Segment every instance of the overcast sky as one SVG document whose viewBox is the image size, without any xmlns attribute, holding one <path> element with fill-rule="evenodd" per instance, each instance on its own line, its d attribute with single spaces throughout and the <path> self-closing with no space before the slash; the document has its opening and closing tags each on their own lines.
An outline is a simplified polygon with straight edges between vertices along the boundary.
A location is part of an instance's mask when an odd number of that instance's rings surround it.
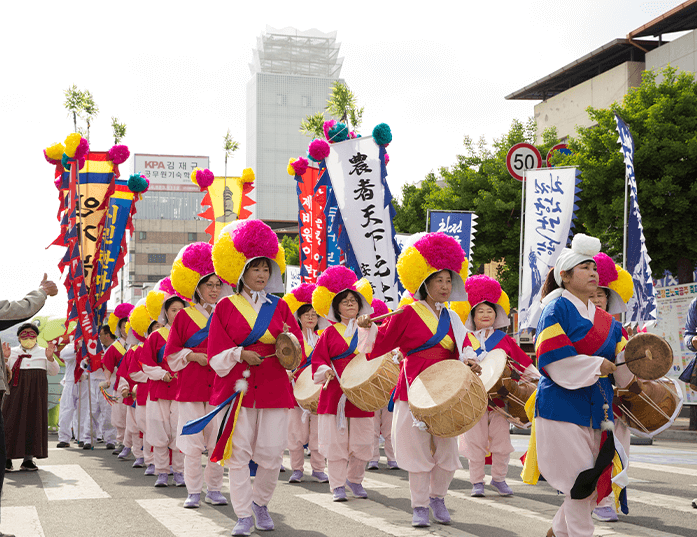
<svg viewBox="0 0 697 537">
<path fill-rule="evenodd" d="M 63 252 L 55 247 L 43 250 L 60 232 L 55 216 L 58 205 L 52 167 L 44 161 L 42 150 L 72 132 L 72 123 L 63 106 L 63 91 L 73 84 L 91 91 L 101 111 L 91 130 L 91 149 L 106 150 L 112 146 L 110 118 L 115 115 L 128 126 L 125 142 L 134 153 L 209 155 L 213 172 L 223 174 L 222 138 L 228 129 L 242 145 L 229 167 L 229 174 L 240 173 L 245 166 L 245 97 L 252 51 L 267 26 L 336 31 L 344 62 L 341 74 L 365 108 L 362 132 L 368 134 L 380 121 L 390 124 L 393 133 L 387 179 L 396 195 L 404 183 L 420 181 L 428 172 L 454 163 L 465 135 L 490 141 L 506 132 L 513 119 L 525 120 L 533 114 L 534 101 L 505 101 L 504 97 L 614 39 L 619 38 L 681 3 L 677 0 L 653 1 L 629 0 L 450 2 L 207 2 L 45 2 L 34 3 L 12 2 L 3 6 L 3 30 L 0 36 L 4 82 L 0 88 L 1 144 L 4 168 L 0 216 L 3 260 L 0 279 L 0 298 L 18 299 L 38 285 L 45 271 L 57 282 L 60 277 L 57 266 Z M 47 303 L 44 313 L 65 315 L 66 297 L 61 284 L 61 294 Z M 125 176 L 132 172 L 131 159 L 121 167 Z"/>
</svg>

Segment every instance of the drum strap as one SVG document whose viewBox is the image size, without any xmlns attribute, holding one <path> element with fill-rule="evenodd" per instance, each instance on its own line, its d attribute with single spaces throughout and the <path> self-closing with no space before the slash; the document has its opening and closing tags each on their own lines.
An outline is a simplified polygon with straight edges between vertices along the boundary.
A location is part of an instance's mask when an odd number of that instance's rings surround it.
<svg viewBox="0 0 697 537">
<path fill-rule="evenodd" d="M 420 346 L 407 352 L 407 356 L 433 347 L 438 344 L 447 336 L 450 329 L 450 314 L 446 308 L 442 308 L 439 319 L 436 333 L 432 335 L 427 342 Z"/>
<path fill-rule="evenodd" d="M 271 300 L 263 304 L 257 316 L 252 329 L 250 333 L 240 345 L 241 347 L 245 347 L 257 342 L 264 336 L 269 327 L 277 306 L 280 300 L 279 298 L 273 295 L 267 295 L 267 300 Z"/>
</svg>

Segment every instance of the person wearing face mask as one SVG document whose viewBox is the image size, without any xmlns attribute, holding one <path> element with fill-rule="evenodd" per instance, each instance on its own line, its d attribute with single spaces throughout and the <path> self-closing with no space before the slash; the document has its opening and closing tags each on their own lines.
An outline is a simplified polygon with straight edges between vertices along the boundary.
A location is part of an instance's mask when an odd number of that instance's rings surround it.
<svg viewBox="0 0 697 537">
<path fill-rule="evenodd" d="M 516 343 L 514 339 L 501 330 L 510 324 L 508 316 L 510 308 L 508 296 L 501 288 L 499 282 L 485 275 L 477 275 L 467 279 L 465 286 L 468 296 L 468 300 L 465 305 L 469 312 L 465 319 L 465 328 L 469 330 L 465 342 L 465 356 L 481 363 L 489 351 L 496 349 L 504 350 L 509 359 L 508 365 L 525 379 L 539 379 L 540 374 L 528 356 Z M 495 411 L 492 405 L 503 408 L 506 402 L 497 397 L 490 400 L 488 409 L 476 425 L 462 435 L 461 442 L 463 453 L 469 460 L 469 470 L 473 497 L 484 497 L 485 462 L 487 453 L 491 453 L 491 485 L 501 496 L 511 496 L 513 492 L 505 481 L 510 455 L 514 450 L 510 438 L 509 421 L 499 412 Z"/>
<path fill-rule="evenodd" d="M 365 278 L 358 280 L 352 270 L 342 266 L 329 267 L 318 279 L 317 286 L 312 296 L 312 304 L 317 313 L 334 323 L 322 333 L 312 355 L 313 382 L 326 386 L 320 393 L 318 407 L 318 429 L 319 451 L 327 460 L 329 482 L 334 501 L 347 501 L 346 486 L 356 498 L 367 498 L 367 493 L 362 485 L 367 463 L 373 455 L 374 413 L 361 410 L 345 397 L 341 388 L 339 380 L 349 362 L 353 359 L 367 334 L 364 330 L 359 334 L 357 319 L 358 315 L 368 315 L 372 313 L 372 288 Z"/>
<path fill-rule="evenodd" d="M 126 427 L 127 408 L 118 389 L 120 380 L 118 372 L 128 348 L 126 341 L 128 330 L 128 317 L 134 306 L 128 303 L 123 303 L 116 306 L 115 310 L 109 316 L 108 325 L 111 332 L 118 338 L 105 352 L 102 362 L 102 368 L 106 379 L 100 385 L 117 398 L 111 410 L 111 423 L 116 429 L 116 445 L 112 454 L 120 455 L 125 448 L 124 443 Z M 130 448 L 124 456 L 130 454 Z"/>
<path fill-rule="evenodd" d="M 288 446 L 292 473 L 288 483 L 300 483 L 303 477 L 304 459 L 304 450 L 303 446 L 307 445 L 311 454 L 310 459 L 312 470 L 312 477 L 321 483 L 328 483 L 328 477 L 325 471 L 326 459 L 319 453 L 318 442 L 318 417 L 297 405 L 289 413 L 288 435 L 289 439 Z M 293 386 L 302 372 L 311 364 L 311 358 L 320 334 L 331 324 L 323 317 L 319 317 L 317 313 L 312 306 L 312 294 L 318 285 L 311 283 L 304 283 L 282 298 L 289 306 L 297 321 L 302 331 L 305 350 L 306 360 L 290 374 Z"/>
<path fill-rule="evenodd" d="M 625 340 L 620 326 L 610 314 L 594 306 L 590 299 L 598 288 L 598 273 L 594 257 L 600 251 L 600 240 L 578 233 L 573 239 L 570 249 L 566 247 L 560 254 L 542 289 L 543 310 L 537 327 L 536 350 L 541 377 L 537 391 L 529 403 L 534 406 L 530 443 L 522 475 L 525 482 L 534 484 L 541 473 L 551 486 L 566 496 L 547 533 L 547 537 L 590 537 L 594 531 L 591 514 L 598 497 L 598 477 L 605 467 L 599 452 L 608 450 L 610 459 L 616 450 L 621 456 L 624 452 L 618 439 L 614 439 L 614 445 L 606 443 L 602 446 L 603 432 L 612 430 L 613 415 L 612 411 L 613 391 L 610 374 L 618 385 L 626 386 L 634 377 L 625 365 L 617 367 L 615 361 L 623 361 Z"/>
<path fill-rule="evenodd" d="M 187 422 L 204 416 L 213 408 L 210 403 L 215 372 L 208 363 L 209 328 L 214 308 L 221 295 L 229 292 L 229 287 L 216 275 L 212 259 L 212 245 L 198 241 L 185 247 L 180 252 L 172 267 L 171 282 L 175 292 L 192 303 L 176 315 L 167 339 L 164 355 L 170 370 L 178 376 L 178 389 L 176 397 L 179 414 L 177 429 L 179 433 Z M 205 502 L 214 505 L 227 505 L 227 500 L 221 493 L 224 469 L 210 460 L 216 441 L 216 428 L 210 423 L 203 431 L 195 435 L 178 435 L 177 446 L 184 454 L 184 476 L 188 494 L 184 508 L 198 508 L 204 480 L 207 488 Z M 201 464 L 201 457 L 207 449 L 209 459 L 203 472 Z"/>
<path fill-rule="evenodd" d="M 404 357 L 394 395 L 394 415 L 392 425 L 392 440 L 398 465 L 409 472 L 409 485 L 413 512 L 412 525 L 416 527 L 430 527 L 430 508 L 436 521 L 448 525 L 452 519 L 445 505 L 445 497 L 456 470 L 461 468 L 456 438 L 436 437 L 414 425 L 414 420 L 409 408 L 409 387 L 419 374 L 430 366 L 443 360 L 458 359 L 465 361 L 462 351 L 466 331 L 458 315 L 444 306 L 447 301 L 463 301 L 467 299 L 464 283 L 467 277 L 468 263 L 463 250 L 456 240 L 442 233 L 417 234 L 400 255 L 397 262 L 398 275 L 405 289 L 414 295 L 415 302 L 403 307 L 404 312 L 378 328 L 374 344 L 368 358 L 377 358 L 399 347 Z M 369 318 L 361 317 L 358 325 L 374 332 L 375 326 Z M 474 372 L 481 371 L 474 361 L 468 361 Z"/>
<path fill-rule="evenodd" d="M 178 387 L 178 380 L 164 358 L 166 343 L 174 320 L 179 312 L 186 307 L 184 300 L 175 294 L 169 276 L 158 283 L 156 290 L 148 294 L 146 302 L 150 316 L 157 319 L 163 326 L 150 334 L 143 348 L 141 359 L 143 372 L 149 377 L 151 383 L 146 406 L 146 428 L 147 440 L 153 446 L 154 464 L 157 477 L 154 487 L 167 487 L 171 454 L 174 486 L 185 487 L 184 468 L 184 454 L 176 447 L 178 416 L 178 408 L 176 398 Z"/>
<path fill-rule="evenodd" d="M 34 471 L 38 469 L 32 458 L 48 458 L 48 384 L 47 375 L 58 375 L 60 368 L 54 357 L 56 346 L 51 341 L 45 350 L 37 345 L 38 327 L 30 323 L 21 324 L 17 332 L 20 345 L 12 348 L 3 343 L 3 355 L 11 373 L 9 381 L 11 391 L 4 400 L 2 410 L 5 421 L 5 430 L 7 449 L 6 471 L 13 471 L 12 459 L 23 459 L 19 470 Z"/>
<path fill-rule="evenodd" d="M 237 391 L 239 396 L 219 414 L 217 422 L 223 431 L 213 453 L 215 460 L 229 467 L 231 501 L 237 520 L 232 535 L 249 535 L 254 527 L 263 531 L 274 530 L 274 524 L 268 510 L 281 468 L 283 452 L 287 445 L 288 413 L 295 405 L 291 383 L 286 370 L 275 355 L 276 338 L 287 331 L 295 335 L 302 348 L 303 336 L 286 302 L 271 293 L 283 293 L 282 275 L 285 270 L 285 255 L 276 235 L 268 225 L 259 220 L 242 220 L 224 227 L 213 249 L 213 261 L 217 274 L 236 285 L 235 293 L 219 302 L 212 320 L 209 350 L 209 363 L 216 373 L 211 398 L 212 405 L 221 405 Z M 253 485 L 250 476 L 250 459 L 258 464 Z"/>
</svg>

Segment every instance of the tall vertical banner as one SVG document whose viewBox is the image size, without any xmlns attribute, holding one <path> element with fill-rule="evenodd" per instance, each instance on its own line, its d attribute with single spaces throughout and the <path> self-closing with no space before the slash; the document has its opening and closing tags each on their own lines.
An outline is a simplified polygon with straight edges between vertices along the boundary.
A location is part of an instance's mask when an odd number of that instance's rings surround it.
<svg viewBox="0 0 697 537">
<path fill-rule="evenodd" d="M 206 209 L 198 215 L 211 221 L 205 232 L 210 235 L 210 244 L 214 244 L 218 238 L 223 227 L 237 220 L 248 219 L 253 213 L 253 206 L 256 202 L 250 197 L 255 187 L 253 173 L 244 174 L 239 177 L 215 177 L 213 183 L 206 188 L 206 193 L 200 205 Z"/>
<path fill-rule="evenodd" d="M 567 243 L 577 207 L 580 178 L 580 171 L 575 168 L 549 168 L 525 171 L 526 187 L 524 234 L 522 261 L 521 293 L 519 299 L 519 329 L 536 328 L 541 312 L 540 296 L 542 286 L 550 269 Z"/>
<path fill-rule="evenodd" d="M 350 244 L 350 251 L 342 247 L 347 255 L 347 265 L 355 271 L 356 267 L 350 265 L 354 257 L 360 273 L 370 281 L 375 297 L 384 301 L 390 309 L 394 309 L 400 301 L 396 268 L 395 233 L 392 221 L 395 213 L 391 203 L 392 197 L 386 182 L 385 149 L 377 144 L 371 135 L 332 144 L 330 153 L 325 159 L 326 171 L 334 191 L 342 227 Z"/>
<path fill-rule="evenodd" d="M 634 144 L 632 136 L 628 126 L 616 113 L 615 116 L 619 135 L 618 142 L 620 143 L 625 165 L 626 181 L 630 189 L 630 205 L 626 231 L 626 251 L 625 268 L 632 276 L 634 287 L 634 293 L 627 306 L 628 310 L 626 316 L 625 321 L 633 325 L 638 324 L 642 327 L 648 323 L 655 323 L 657 309 L 651 269 L 649 264 L 651 259 L 647 251 L 638 201 L 637 185 L 633 162 Z"/>
<path fill-rule="evenodd" d="M 463 249 L 468 260 L 471 262 L 471 255 L 474 243 L 474 239 L 476 228 L 476 216 L 474 213 L 465 211 L 441 211 L 429 210 L 429 232 L 441 232 L 456 239 Z"/>
<path fill-rule="evenodd" d="M 320 167 L 320 176 L 314 191 L 324 188 L 325 195 L 324 214 L 324 219 L 326 227 L 325 238 L 325 246 L 326 260 L 323 271 L 328 267 L 341 264 L 343 256 L 339 243 L 339 233 L 340 233 L 338 205 L 335 195 L 327 174 L 325 174 L 326 167 Z"/>
<path fill-rule="evenodd" d="M 321 173 L 320 169 L 310 166 L 302 176 L 295 175 L 299 214 L 298 212 L 300 264 L 300 276 L 303 283 L 315 283 L 318 277 L 327 267 L 326 243 L 327 229 L 325 210 L 326 200 L 326 186 L 318 185 L 319 177 Z"/>
</svg>

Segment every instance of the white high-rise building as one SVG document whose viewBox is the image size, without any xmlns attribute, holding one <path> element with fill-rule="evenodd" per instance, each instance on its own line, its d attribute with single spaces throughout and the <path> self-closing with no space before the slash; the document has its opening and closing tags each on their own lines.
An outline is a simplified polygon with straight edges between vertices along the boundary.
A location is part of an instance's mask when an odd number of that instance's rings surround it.
<svg viewBox="0 0 697 537">
<path fill-rule="evenodd" d="M 250 68 L 252 76 L 247 85 L 246 163 L 255 170 L 256 217 L 268 221 L 297 221 L 298 209 L 295 181 L 286 172 L 289 158 L 305 155 L 311 139 L 299 132 L 300 122 L 307 116 L 324 110 L 333 83 L 339 79 L 343 58 L 338 57 L 340 45 L 336 40 L 336 32 L 324 33 L 315 29 L 300 31 L 290 27 L 278 30 L 267 26 L 266 32 L 258 38 Z"/>
</svg>

